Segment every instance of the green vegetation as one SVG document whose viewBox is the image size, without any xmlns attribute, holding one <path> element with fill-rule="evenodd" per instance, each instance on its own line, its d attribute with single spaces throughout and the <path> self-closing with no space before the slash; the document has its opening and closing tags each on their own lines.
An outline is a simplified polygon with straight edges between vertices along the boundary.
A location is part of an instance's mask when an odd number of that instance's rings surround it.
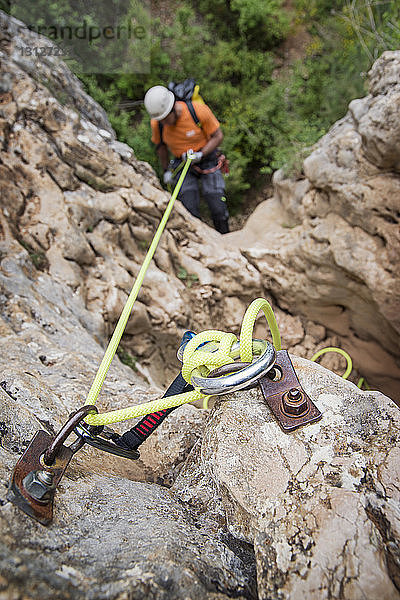
<svg viewBox="0 0 400 600">
<path fill-rule="evenodd" d="M 26 242 L 23 239 L 19 238 L 18 241 L 21 246 L 28 252 L 29 257 L 36 269 L 43 271 L 47 270 L 49 265 L 48 266 L 48 261 L 46 256 L 44 252 L 35 250 Z"/>
<path fill-rule="evenodd" d="M 200 91 L 221 122 L 224 133 L 223 149 L 230 161 L 231 173 L 227 180 L 227 194 L 231 212 L 239 210 L 246 190 L 262 183 L 272 171 L 283 166 L 288 174 L 298 174 L 303 159 L 312 146 L 336 120 L 344 116 L 350 99 L 365 95 L 365 76 L 375 58 L 385 50 L 400 48 L 400 5 L 395 2 L 380 0 L 295 0 L 288 9 L 281 0 L 186 0 L 179 3 L 171 1 L 153 3 L 151 27 L 151 71 L 143 74 L 129 72 L 119 73 L 107 72 L 110 58 L 98 42 L 93 46 L 103 73 L 82 74 L 76 69 L 87 90 L 105 109 L 120 140 L 130 145 L 139 159 L 150 162 L 155 168 L 159 168 L 151 142 L 149 121 L 141 102 L 145 92 L 152 85 L 193 76 L 200 85 Z M 54 20 L 75 18 L 82 9 L 77 8 L 76 1 L 54 0 L 49 4 Z M 125 0 L 125 14 L 121 14 L 121 23 L 137 12 L 139 3 L 135 0 Z M 297 48 L 298 61 L 285 58 L 285 42 Z M 88 16 L 90 23 L 96 24 L 97 14 L 95 8 Z M 43 0 L 38 0 L 34 4 L 39 15 Z M 110 11 L 122 3 L 110 0 Z M 301 37 L 304 43 L 296 42 Z"/>
<path fill-rule="evenodd" d="M 128 351 L 121 347 L 118 347 L 117 351 L 117 355 L 122 363 L 126 365 L 132 369 L 133 371 L 137 372 L 136 361 L 136 360 Z"/>
<path fill-rule="evenodd" d="M 193 284 L 199 281 L 199 279 L 197 275 L 196 274 L 188 273 L 186 269 L 180 265 L 177 275 L 178 278 L 182 280 L 185 284 L 187 288 L 191 288 Z"/>
</svg>

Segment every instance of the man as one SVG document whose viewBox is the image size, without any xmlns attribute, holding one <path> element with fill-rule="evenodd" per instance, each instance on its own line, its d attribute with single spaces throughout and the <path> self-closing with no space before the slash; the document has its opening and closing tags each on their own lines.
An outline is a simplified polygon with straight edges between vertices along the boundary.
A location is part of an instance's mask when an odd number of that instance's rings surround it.
<svg viewBox="0 0 400 600">
<path fill-rule="evenodd" d="M 219 123 L 208 106 L 200 102 L 193 101 L 194 117 L 186 102 L 176 100 L 173 92 L 162 86 L 154 86 L 147 91 L 144 101 L 146 109 L 151 116 L 152 140 L 164 171 L 163 180 L 166 185 L 174 182 L 173 172 L 182 160 L 186 160 L 186 154 L 189 149 L 194 151 L 194 156 L 191 167 L 186 176 L 178 197 L 190 213 L 200 219 L 200 206 L 199 184 L 201 183 L 203 196 L 210 209 L 215 228 L 221 233 L 229 233 L 228 220 L 229 216 L 225 199 L 225 182 L 218 166 L 216 150 L 223 140 L 223 135 Z M 173 154 L 174 158 L 169 164 L 169 151 Z M 199 123 L 194 122 L 196 116 Z"/>
</svg>

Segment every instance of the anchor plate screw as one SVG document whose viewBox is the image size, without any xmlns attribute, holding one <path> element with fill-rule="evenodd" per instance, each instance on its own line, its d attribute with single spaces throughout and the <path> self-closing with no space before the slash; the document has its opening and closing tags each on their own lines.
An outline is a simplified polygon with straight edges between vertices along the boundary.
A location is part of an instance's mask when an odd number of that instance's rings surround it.
<svg viewBox="0 0 400 600">
<path fill-rule="evenodd" d="M 288 392 L 283 395 L 282 398 L 283 411 L 289 415 L 293 417 L 298 417 L 304 414 L 308 408 L 308 404 L 305 396 L 299 389 L 295 388 L 291 388 Z"/>
<path fill-rule="evenodd" d="M 55 487 L 53 483 L 53 475 L 50 471 L 38 470 L 36 471 L 31 471 L 24 479 L 22 483 L 25 489 L 32 498 L 41 503 L 45 504 L 49 503 L 55 491 Z"/>
</svg>

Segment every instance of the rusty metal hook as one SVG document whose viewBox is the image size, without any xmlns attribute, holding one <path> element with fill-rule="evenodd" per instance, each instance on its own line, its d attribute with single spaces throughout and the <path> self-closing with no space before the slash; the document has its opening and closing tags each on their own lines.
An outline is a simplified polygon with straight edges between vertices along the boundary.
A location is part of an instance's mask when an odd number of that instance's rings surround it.
<svg viewBox="0 0 400 600">
<path fill-rule="evenodd" d="M 90 413 L 97 412 L 96 406 L 86 405 L 79 409 L 70 416 L 67 422 L 54 437 L 42 429 L 36 433 L 24 453 L 15 466 L 7 496 L 8 499 L 27 514 L 46 526 L 51 522 L 53 514 L 53 503 L 56 489 L 74 453 L 82 447 L 85 441 L 80 437 L 68 447 L 63 443 L 72 432 L 74 428 Z"/>
<path fill-rule="evenodd" d="M 94 413 L 98 413 L 97 407 L 93 405 L 85 405 L 78 409 L 78 410 L 71 414 L 68 420 L 53 439 L 50 445 L 43 455 L 43 461 L 46 466 L 51 466 L 54 462 L 56 457 L 67 438 L 74 430 L 77 425 L 89 414 Z M 79 438 L 69 447 L 74 454 L 77 451 L 85 444 L 85 440 L 83 438 Z"/>
</svg>

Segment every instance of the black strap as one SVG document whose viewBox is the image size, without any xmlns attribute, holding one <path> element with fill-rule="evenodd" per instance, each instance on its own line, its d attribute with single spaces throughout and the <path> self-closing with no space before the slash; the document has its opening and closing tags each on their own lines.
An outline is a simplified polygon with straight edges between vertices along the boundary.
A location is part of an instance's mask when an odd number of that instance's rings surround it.
<svg viewBox="0 0 400 600">
<path fill-rule="evenodd" d="M 130 450 L 134 450 L 146 440 L 163 421 L 176 407 L 172 407 L 170 408 L 155 412 L 147 415 L 128 431 L 121 435 L 113 437 L 113 441 L 120 447 Z M 163 398 L 184 392 L 193 390 L 193 387 L 185 381 L 181 374 L 179 374 L 168 388 L 163 397 Z"/>
<path fill-rule="evenodd" d="M 183 101 L 185 102 L 187 106 L 191 116 L 196 125 L 200 128 L 202 127 L 201 123 L 197 115 L 192 102 L 190 101 Z M 157 147 L 158 147 L 162 144 L 164 144 L 163 139 L 163 127 L 162 123 L 158 120 L 159 133 L 160 137 L 160 141 Z"/>
<path fill-rule="evenodd" d="M 160 137 L 160 141 L 157 147 L 158 147 L 163 144 L 164 144 L 163 139 L 163 126 L 160 121 L 158 121 L 159 133 Z"/>
<path fill-rule="evenodd" d="M 190 101 L 186 101 L 186 104 L 192 117 L 192 118 L 197 126 L 200 128 L 201 128 L 201 123 L 196 113 L 192 102 Z"/>
</svg>

